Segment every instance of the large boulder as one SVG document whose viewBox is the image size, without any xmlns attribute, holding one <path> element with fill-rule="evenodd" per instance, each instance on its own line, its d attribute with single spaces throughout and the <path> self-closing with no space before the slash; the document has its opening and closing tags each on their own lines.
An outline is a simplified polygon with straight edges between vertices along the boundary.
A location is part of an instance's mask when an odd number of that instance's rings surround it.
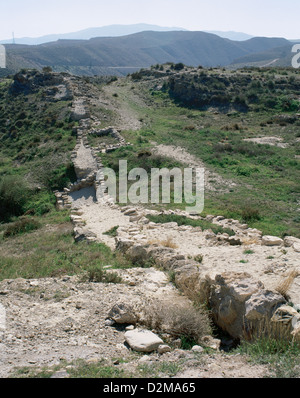
<svg viewBox="0 0 300 398">
<path fill-rule="evenodd" d="M 245 303 L 252 295 L 262 289 L 263 285 L 259 282 L 254 281 L 248 273 L 226 273 L 221 275 L 217 275 L 211 287 L 211 293 L 209 303 L 215 323 L 234 338 L 239 338 L 243 335 L 245 311 Z"/>
<path fill-rule="evenodd" d="M 266 290 L 261 282 L 254 280 L 248 273 L 224 273 L 226 274 L 216 276 L 215 280 L 212 282 L 209 303 L 214 321 L 220 327 L 234 338 L 248 337 L 248 329 L 253 332 L 253 328 L 259 327 L 259 323 L 263 320 L 269 322 L 274 313 L 278 307 L 285 303 L 285 299 L 280 294 Z"/>
<path fill-rule="evenodd" d="M 124 336 L 127 343 L 133 350 L 140 352 L 144 352 L 149 353 L 157 350 L 159 346 L 163 345 L 163 341 L 155 334 L 147 330 L 136 329 L 131 331 L 127 331 Z"/>
</svg>

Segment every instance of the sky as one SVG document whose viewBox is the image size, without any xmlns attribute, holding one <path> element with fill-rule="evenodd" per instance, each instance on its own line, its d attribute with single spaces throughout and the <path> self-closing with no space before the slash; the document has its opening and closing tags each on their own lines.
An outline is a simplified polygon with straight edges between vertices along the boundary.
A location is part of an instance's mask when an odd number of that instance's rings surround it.
<svg viewBox="0 0 300 398">
<path fill-rule="evenodd" d="M 180 27 L 190 30 L 211 30 L 244 32 L 255 36 L 282 37 L 293 39 L 300 39 L 300 0 L 158 0 L 27 0 L 0 0 L 0 40 L 11 38 L 13 31 L 16 38 L 27 37 L 37 37 L 49 34 L 74 32 L 91 27 L 97 27 L 115 24 L 126 24 L 145 23 L 171 27 Z"/>
</svg>

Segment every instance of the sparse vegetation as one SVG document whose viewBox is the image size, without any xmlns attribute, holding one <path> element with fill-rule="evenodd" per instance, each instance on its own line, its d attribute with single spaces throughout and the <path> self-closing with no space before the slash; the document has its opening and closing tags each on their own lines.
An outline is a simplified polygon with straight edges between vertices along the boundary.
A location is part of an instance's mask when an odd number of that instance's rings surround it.
<svg viewBox="0 0 300 398">
<path fill-rule="evenodd" d="M 160 223 L 165 224 L 163 223 L 175 222 L 180 226 L 185 225 L 189 225 L 195 227 L 199 227 L 203 230 L 206 230 L 211 229 L 215 234 L 222 233 L 226 233 L 230 236 L 231 236 L 235 235 L 234 231 L 228 228 L 224 228 L 214 224 L 208 221 L 200 219 L 195 220 L 187 217 L 174 215 L 162 215 L 156 216 L 152 215 L 148 215 L 147 217 L 151 222 Z"/>
<path fill-rule="evenodd" d="M 239 347 L 234 351 L 247 356 L 252 363 L 266 365 L 269 369 L 267 377 L 272 378 L 299 378 L 300 374 L 300 348 L 299 343 L 291 341 L 285 330 L 280 325 L 272 328 L 263 322 L 260 332 L 250 341 L 242 341 Z"/>
<path fill-rule="evenodd" d="M 149 244 L 154 245 L 160 245 L 166 247 L 172 248 L 174 249 L 178 248 L 177 244 L 175 243 L 171 237 L 166 238 L 168 239 L 162 240 L 157 239 L 148 241 Z"/>
<path fill-rule="evenodd" d="M 3 236 L 6 238 L 11 236 L 29 232 L 37 229 L 41 226 L 39 222 L 35 219 L 22 217 L 23 218 L 20 218 L 16 221 L 9 224 L 7 226 L 4 230 Z"/>
<path fill-rule="evenodd" d="M 87 281 L 97 283 L 122 283 L 122 278 L 115 272 L 109 272 L 105 270 L 101 267 L 94 266 L 90 266 L 87 270 L 87 275 L 82 278 L 83 281 Z"/>
<path fill-rule="evenodd" d="M 295 278 L 297 278 L 300 274 L 297 270 L 292 270 L 287 277 L 282 279 L 282 281 L 276 286 L 275 290 L 288 300 L 288 298 L 289 300 L 288 293 L 291 287 L 294 282 Z"/>
<path fill-rule="evenodd" d="M 113 268 L 129 268 L 133 265 L 119 253 L 113 253 L 106 245 L 95 243 L 88 244 L 84 242 L 78 243 L 74 243 L 72 224 L 63 220 L 61 213 L 54 217 L 54 213 L 50 213 L 40 223 L 38 231 L 24 232 L 15 236 L 11 234 L 0 242 L 1 257 L 0 272 L 0 280 L 18 278 L 30 278 L 58 277 L 64 275 L 78 275 L 90 271 L 90 276 L 93 276 L 93 270 L 97 271 L 94 275 L 96 277 L 98 272 L 102 279 L 108 283 L 119 281 L 113 272 L 104 272 L 102 267 L 110 265 Z M 53 224 L 51 229 L 46 226 L 47 222 Z M 15 255 L 15 247 L 18 247 L 18 256 Z"/>
<path fill-rule="evenodd" d="M 114 226 L 116 227 L 113 227 L 108 231 L 105 233 L 104 234 L 112 237 L 116 237 L 117 236 L 117 232 L 119 228 L 119 226 Z"/>
</svg>

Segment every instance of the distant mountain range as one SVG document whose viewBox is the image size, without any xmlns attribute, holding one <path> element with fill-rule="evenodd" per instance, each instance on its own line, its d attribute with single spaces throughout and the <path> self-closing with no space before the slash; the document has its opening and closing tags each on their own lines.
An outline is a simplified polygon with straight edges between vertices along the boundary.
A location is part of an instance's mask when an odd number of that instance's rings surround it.
<svg viewBox="0 0 300 398">
<path fill-rule="evenodd" d="M 124 36 L 112 37 L 99 37 L 86 40 L 62 40 L 36 45 L 6 44 L 8 71 L 16 71 L 22 68 L 35 68 L 39 69 L 45 66 L 50 66 L 56 71 L 64 71 L 80 75 L 124 74 L 159 63 L 172 62 L 176 63 L 181 62 L 187 65 L 211 67 L 246 63 L 257 59 L 268 62 L 284 57 L 286 63 L 290 66 L 292 43 L 286 39 L 257 37 L 242 41 L 234 41 L 226 38 L 222 38 L 214 34 L 203 32 L 179 31 L 146 31 Z"/>
<path fill-rule="evenodd" d="M 240 32 L 230 31 L 223 32 L 225 31 L 205 31 L 206 33 L 210 33 L 218 35 L 220 37 L 229 39 L 235 41 L 243 41 L 248 40 L 254 37 L 254 36 L 244 33 Z"/>
<path fill-rule="evenodd" d="M 108 26 L 89 28 L 75 32 L 59 34 L 52 34 L 34 38 L 30 37 L 14 38 L 16 39 L 11 38 L 4 40 L 0 40 L 0 44 L 12 44 L 13 40 L 17 44 L 37 45 L 59 40 L 87 40 L 98 37 L 115 37 L 128 35 L 146 31 L 158 31 L 162 32 L 173 31 L 190 31 L 181 27 L 161 27 L 163 26 L 140 23 L 141 24 L 123 25 L 106 25 Z M 204 32 L 218 35 L 220 37 L 229 39 L 235 41 L 243 41 L 251 39 L 251 38 L 256 37 L 242 32 L 230 31 L 219 31 L 213 30 L 209 31 L 205 30 Z M 298 41 L 297 39 L 292 41 Z"/>
<path fill-rule="evenodd" d="M 141 23 L 142 24 L 122 25 L 110 25 L 101 27 L 91 28 L 86 29 L 75 32 L 62 34 L 55 34 L 34 38 L 27 37 L 14 39 L 15 43 L 18 44 L 37 45 L 51 42 L 59 40 L 88 40 L 92 38 L 101 37 L 116 37 L 128 35 L 137 33 L 145 31 L 187 31 L 183 28 L 173 27 L 164 27 L 156 25 L 145 24 Z M 12 38 L 0 41 L 0 44 L 12 44 L 13 40 Z"/>
</svg>

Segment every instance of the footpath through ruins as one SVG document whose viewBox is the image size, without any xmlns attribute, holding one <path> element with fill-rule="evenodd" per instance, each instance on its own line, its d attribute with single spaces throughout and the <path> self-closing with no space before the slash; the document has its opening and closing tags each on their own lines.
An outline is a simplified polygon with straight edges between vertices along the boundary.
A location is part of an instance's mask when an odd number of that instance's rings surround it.
<svg viewBox="0 0 300 398">
<path fill-rule="evenodd" d="M 121 126 L 101 127 L 101 120 L 90 114 L 91 104 L 96 99 L 84 93 L 76 78 L 68 78 L 68 84 L 74 95 L 72 118 L 80 124 L 76 127 L 77 143 L 72 154 L 73 161 L 78 180 L 62 192 L 56 192 L 58 208 L 71 208 L 71 217 L 74 227 L 76 241 L 84 240 L 102 242 L 108 245 L 111 249 L 120 251 L 135 263 L 141 264 L 151 262 L 167 273 L 173 272 L 176 285 L 186 297 L 193 299 L 197 296 L 201 303 L 208 305 L 216 324 L 235 338 L 243 336 L 247 327 L 254 328 L 264 320 L 285 323 L 294 336 L 300 336 L 300 239 L 292 237 L 281 238 L 272 236 L 263 236 L 262 232 L 232 219 L 225 219 L 222 215 L 192 216 L 183 210 L 154 211 L 141 206 L 118 206 L 105 190 L 105 177 L 102 170 L 101 153 L 107 153 L 123 146 L 131 145 L 122 136 Z M 214 224 L 234 231 L 234 237 L 224 233 L 215 234 L 212 230 L 202 231 L 201 227 L 180 226 L 175 222 L 161 224 L 150 222 L 147 215 L 173 214 L 210 221 Z M 88 137 L 92 134 L 100 137 L 110 135 L 116 143 L 107 145 L 103 143 L 96 147 L 90 146 Z M 289 282 L 288 298 L 282 289 Z M 106 235 L 113 227 L 116 231 L 116 236 Z M 197 164 L 197 159 L 191 165 Z"/>
</svg>

